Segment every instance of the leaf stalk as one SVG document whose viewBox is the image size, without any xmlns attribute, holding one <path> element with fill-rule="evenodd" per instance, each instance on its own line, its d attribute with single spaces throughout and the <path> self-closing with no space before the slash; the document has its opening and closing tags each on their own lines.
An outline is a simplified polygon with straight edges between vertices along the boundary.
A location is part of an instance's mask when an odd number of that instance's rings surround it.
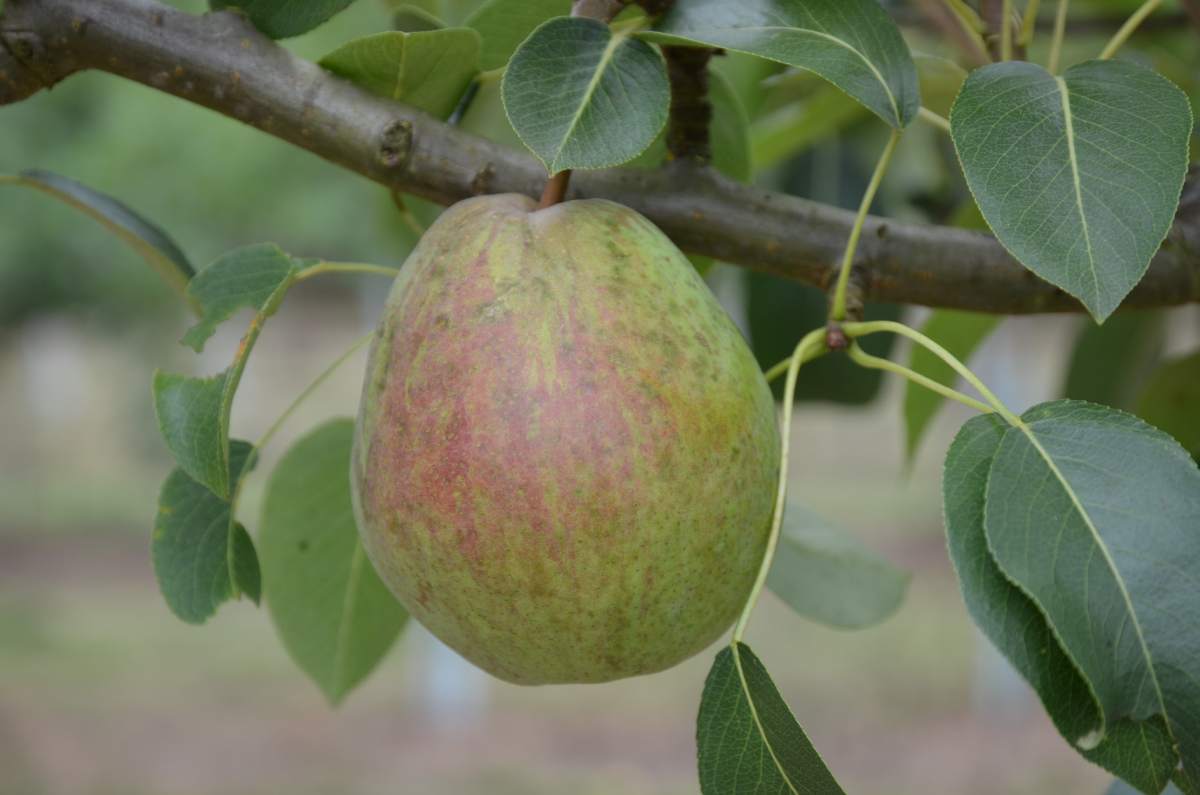
<svg viewBox="0 0 1200 795">
<path fill-rule="evenodd" d="M 825 337 L 826 328 L 818 328 L 805 335 L 797 345 L 792 355 L 787 361 L 787 378 L 782 406 L 781 433 L 782 442 L 779 475 L 771 526 L 763 559 L 755 582 L 733 631 L 731 645 L 735 648 L 742 638 L 767 578 L 778 542 L 786 501 L 791 422 L 798 375 L 801 365 L 826 353 Z"/>
</svg>

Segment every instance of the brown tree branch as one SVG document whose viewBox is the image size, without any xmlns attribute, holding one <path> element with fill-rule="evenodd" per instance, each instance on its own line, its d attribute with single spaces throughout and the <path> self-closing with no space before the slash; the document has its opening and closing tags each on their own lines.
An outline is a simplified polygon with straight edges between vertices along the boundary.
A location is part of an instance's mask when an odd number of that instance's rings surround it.
<svg viewBox="0 0 1200 795">
<path fill-rule="evenodd" d="M 1200 32 L 1200 0 L 1181 0 L 1181 3 L 1188 18 L 1196 29 Z"/>
<path fill-rule="evenodd" d="M 691 161 L 700 165 L 708 164 L 712 157 L 710 132 L 713 110 L 708 96 L 709 88 L 708 64 L 714 51 L 707 48 L 676 46 L 665 46 L 663 50 L 671 88 L 671 106 L 666 138 L 667 148 L 672 158 Z"/>
<path fill-rule="evenodd" d="M 0 23 L 0 105 L 18 101 L 82 69 L 98 69 L 131 79 L 215 110 L 310 151 L 388 187 L 447 204 L 478 193 L 518 192 L 537 197 L 546 175 L 532 157 L 467 134 L 405 106 L 369 94 L 299 58 L 257 33 L 242 17 L 226 12 L 192 16 L 150 0 L 6 0 Z M 850 212 L 740 184 L 680 161 L 663 170 L 618 169 L 577 174 L 570 195 L 606 197 L 635 208 L 653 220 L 684 249 L 827 288 L 854 220 Z M 990 236 L 960 230 L 870 218 L 863 235 L 858 264 L 865 299 L 1008 313 L 1080 310 L 1078 303 L 1021 268 Z M 1185 212 L 1126 305 L 1165 306 L 1200 301 L 1200 218 Z"/>
</svg>

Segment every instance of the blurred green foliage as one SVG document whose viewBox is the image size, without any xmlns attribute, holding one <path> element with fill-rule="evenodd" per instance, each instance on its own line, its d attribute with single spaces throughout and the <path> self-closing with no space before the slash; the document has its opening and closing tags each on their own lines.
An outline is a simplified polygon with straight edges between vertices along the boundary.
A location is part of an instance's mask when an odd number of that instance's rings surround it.
<svg viewBox="0 0 1200 795">
<path fill-rule="evenodd" d="M 57 172 L 117 197 L 165 228 L 198 266 L 235 246 L 269 240 L 303 256 L 400 264 L 412 238 L 384 191 L 362 178 L 225 117 L 139 85 L 103 74 L 81 74 L 24 102 L 0 109 L 6 144 L 0 148 L 0 174 L 35 167 Z M 109 322 L 134 325 L 180 314 L 180 300 L 132 253 L 91 220 L 48 198 L 18 186 L 0 188 L 0 327 L 10 327 L 38 313 L 65 308 Z M 386 2 L 363 0 L 313 33 L 287 42 L 286 46 L 307 58 L 317 58 L 353 38 L 389 28 L 390 12 Z M 196 13 L 204 10 L 203 2 L 178 0 L 172 4 Z"/>
<path fill-rule="evenodd" d="M 359 177 L 215 113 L 106 74 L 82 74 L 24 102 L 0 110 L 6 137 L 0 152 L 0 174 L 36 167 L 60 173 L 118 197 L 165 228 L 198 266 L 232 247 L 269 240 L 298 255 L 400 264 L 413 236 L 382 190 Z M 0 329 L 9 328 L 37 314 L 65 309 L 110 324 L 131 326 L 177 315 L 179 301 L 129 252 L 94 223 L 40 195 L 12 186 L 0 187 Z M 878 150 L 874 121 L 859 113 L 841 120 L 831 132 L 838 138 L 804 135 L 831 99 L 820 81 L 742 56 L 723 56 L 715 66 L 732 82 L 750 115 L 752 140 L 772 142 L 771 152 L 755 152 L 759 183 L 843 205 L 841 186 L 854 186 Z M 902 219 L 942 222 L 967 200 L 948 141 L 922 125 L 915 125 L 883 189 L 880 202 Z M 483 0 L 360 0 L 314 32 L 283 43 L 298 54 L 314 60 L 354 38 L 390 29 L 397 9 L 413 6 L 451 24 L 461 24 Z M 1121 56 L 1145 61 L 1181 85 L 1196 100 L 1199 54 L 1194 31 L 1185 28 L 1136 37 Z M 1080 17 L 1125 13 L 1137 0 L 1078 0 L 1071 12 Z M 1067 40 L 1065 63 L 1092 57 L 1108 35 L 1097 33 Z M 947 44 L 913 28 L 906 32 L 912 47 L 939 57 L 958 57 Z M 195 14 L 206 11 L 205 0 L 169 0 L 174 5 Z M 1039 33 L 1030 57 L 1039 57 L 1049 37 Z M 1178 12 L 1178 2 L 1166 2 L 1162 13 Z"/>
</svg>

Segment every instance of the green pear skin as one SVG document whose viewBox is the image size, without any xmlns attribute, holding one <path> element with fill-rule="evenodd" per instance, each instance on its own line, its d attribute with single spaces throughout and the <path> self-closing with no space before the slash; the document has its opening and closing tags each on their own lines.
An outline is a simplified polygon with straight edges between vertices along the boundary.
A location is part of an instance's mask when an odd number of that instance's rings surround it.
<svg viewBox="0 0 1200 795">
<path fill-rule="evenodd" d="M 501 679 L 522 684 L 601 682 L 664 670 L 704 649 L 729 628 L 747 598 L 766 550 L 781 450 L 773 398 L 743 338 L 682 253 L 649 221 L 629 208 L 603 200 L 572 201 L 540 210 L 524 195 L 470 198 L 450 208 L 428 229 L 395 280 L 370 355 L 357 427 L 351 475 L 357 524 L 367 553 L 382 579 L 414 617 L 462 656 Z"/>
</svg>

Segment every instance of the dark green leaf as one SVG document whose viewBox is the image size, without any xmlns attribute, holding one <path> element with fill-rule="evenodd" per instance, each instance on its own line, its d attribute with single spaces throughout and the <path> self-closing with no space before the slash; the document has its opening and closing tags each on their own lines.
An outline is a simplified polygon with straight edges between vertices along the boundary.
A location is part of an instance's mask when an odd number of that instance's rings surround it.
<svg viewBox="0 0 1200 795">
<path fill-rule="evenodd" d="M 719 651 L 705 684 L 698 717 L 697 735 L 699 778 L 703 795 L 765 795 L 769 793 L 795 793 L 799 795 L 844 795 L 842 790 L 790 711 L 762 664 L 746 645 L 739 643 Z"/>
<path fill-rule="evenodd" d="M 1099 322 L 1105 320 L 1142 277 L 1171 224 L 1187 168 L 1192 116 L 1186 95 L 1156 72 L 1126 61 L 1107 60 L 1083 62 L 1057 78 L 1039 66 L 1024 62 L 998 63 L 977 70 L 969 76 L 951 111 L 952 133 L 967 181 L 983 214 L 1002 244 L 1030 270 L 1079 299 Z"/>
<path fill-rule="evenodd" d="M 1158 793 L 1178 763 L 1169 734 L 1161 719 L 1139 722 L 1120 720 L 1110 724 L 1103 742 L 1086 749 L 1079 746 L 1085 738 L 1094 737 L 1103 722 L 1101 712 L 1085 680 L 1063 650 L 1036 604 L 1004 575 L 989 551 L 984 525 L 988 475 L 1008 425 L 991 415 L 973 418 L 963 426 L 947 453 L 943 479 L 944 512 L 950 553 L 968 609 L 976 624 L 1035 690 L 1060 733 L 1087 759 L 1136 784 L 1143 792 Z"/>
<path fill-rule="evenodd" d="M 771 590 L 798 613 L 808 618 L 838 628 L 859 629 L 878 624 L 893 614 L 902 602 L 910 577 L 874 553 L 852 536 L 801 505 L 789 502 L 785 513 L 779 542 L 767 581 Z"/>
<path fill-rule="evenodd" d="M 230 493 L 228 438 L 232 402 L 250 353 L 267 318 L 275 312 L 286 291 L 306 264 L 285 254 L 271 243 L 240 248 L 221 257 L 196 276 L 194 296 L 204 309 L 200 322 L 186 333 L 183 341 L 199 350 L 217 325 L 239 307 L 249 306 L 258 311 L 237 348 L 233 364 L 223 372 L 211 377 L 196 377 L 156 372 L 154 382 L 154 399 L 160 430 L 167 445 L 181 468 L 220 497 L 227 498 Z"/>
<path fill-rule="evenodd" d="M 653 142 L 666 122 L 671 97 L 663 58 L 655 48 L 624 33 L 613 33 L 608 26 L 595 20 L 580 18 L 556 18 L 540 26 L 515 52 L 503 77 L 502 96 L 509 119 L 524 143 L 541 159 L 551 173 L 577 168 L 588 169 L 612 167 L 634 159 Z"/>
<path fill-rule="evenodd" d="M 916 117 L 920 104 L 916 71 L 908 49 L 895 24 L 875 0 L 678 0 L 646 37 L 659 42 L 701 44 L 755 55 L 816 73 L 849 94 L 893 127 L 904 127 Z"/>
<path fill-rule="evenodd" d="M 1137 412 L 1143 419 L 1170 434 L 1178 441 L 1196 458 L 1200 460 L 1200 351 L 1189 356 L 1167 362 L 1153 375 L 1137 402 Z"/>
<path fill-rule="evenodd" d="M 304 0 L 300 2 L 293 0 L 209 0 L 211 9 L 237 8 L 247 15 L 256 28 L 272 38 L 285 38 L 299 35 L 319 26 L 351 4 L 355 0 Z"/>
<path fill-rule="evenodd" d="M 1200 497 L 1200 469 L 1175 440 L 1133 416 L 1106 407 L 1075 401 L 1061 401 L 1038 406 L 1023 415 L 1022 427 L 1007 430 L 993 459 L 987 485 L 985 523 L 988 546 L 1001 570 L 1035 602 L 1094 693 L 1108 726 L 1123 718 L 1142 720 L 1157 716 L 1165 719 L 1179 750 L 1184 771 L 1200 771 L 1200 679 L 1195 678 L 1195 663 L 1200 657 Z"/>
<path fill-rule="evenodd" d="M 257 605 L 260 601 L 262 592 L 259 560 L 252 541 L 246 528 L 240 522 L 234 522 L 231 539 L 231 576 L 235 591 L 246 596 Z"/>
<path fill-rule="evenodd" d="M 249 307 L 258 313 L 271 314 L 303 264 L 278 249 L 276 245 L 267 243 L 244 247 L 225 254 L 199 272 L 189 285 L 187 294 L 200 306 L 201 319 L 185 333 L 182 343 L 200 352 L 219 324 L 230 317 L 238 308 Z"/>
<path fill-rule="evenodd" d="M 13 184 L 22 185 L 44 192 L 85 213 L 102 224 L 132 248 L 171 285 L 182 292 L 195 272 L 193 267 L 175 242 L 159 227 L 113 197 L 93 190 L 77 182 L 53 173 L 39 170 L 27 170 L 11 178 Z M 0 184 L 10 179 L 5 177 Z"/>
<path fill-rule="evenodd" d="M 504 67 L 517 48 L 537 27 L 550 18 L 569 15 L 571 8 L 571 0 L 488 0 L 465 20 L 465 26 L 477 30 L 483 40 L 483 48 L 480 68 L 486 71 Z"/>
<path fill-rule="evenodd" d="M 939 56 L 914 52 L 913 56 L 919 80 L 921 101 L 924 106 L 944 117 L 949 115 L 954 101 L 960 91 L 967 76 L 967 71 L 953 61 Z"/>
<path fill-rule="evenodd" d="M 790 102 L 755 122 L 751 131 L 752 163 L 756 172 L 764 171 L 804 152 L 816 144 L 831 137 L 868 113 L 864 108 L 836 88 L 826 86 L 814 92 L 803 101 Z"/>
<path fill-rule="evenodd" d="M 961 361 L 966 361 L 984 340 L 994 331 L 1001 318 L 997 316 L 950 310 L 937 310 L 931 314 L 923 326 L 922 333 L 938 342 Z M 903 410 L 906 430 L 906 454 L 910 460 L 915 456 L 922 438 L 932 420 L 945 401 L 942 396 L 908 380 L 906 384 Z M 957 380 L 954 370 L 922 346 L 913 346 L 908 366 L 913 370 L 945 385 L 954 386 Z"/>
<path fill-rule="evenodd" d="M 198 378 L 162 372 L 156 372 L 153 387 L 155 407 L 160 430 L 168 448 L 184 472 L 223 499 L 230 495 L 228 428 L 225 409 L 230 370 L 212 377 Z"/>
<path fill-rule="evenodd" d="M 435 30 L 407 33 L 393 30 L 353 40 L 321 59 L 320 65 L 376 94 L 400 101 L 444 119 L 453 111 L 478 69 L 481 42 L 477 32 L 466 28 L 445 28 Z"/>
<path fill-rule="evenodd" d="M 1123 311 L 1108 319 L 1102 326 L 1085 320 L 1074 347 L 1063 391 L 1063 397 L 1097 403 L 1129 411 L 1142 385 L 1159 359 L 1166 338 L 1162 313 L 1153 311 Z"/>
<path fill-rule="evenodd" d="M 751 175 L 751 162 L 748 115 L 740 100 L 730 84 L 719 71 L 710 71 L 709 98 L 713 113 L 710 129 L 713 166 L 726 175 L 743 182 L 749 182 Z"/>
<path fill-rule="evenodd" d="M 181 619 L 190 623 L 201 623 L 214 614 L 220 603 L 244 593 L 257 603 L 260 591 L 258 563 L 252 543 L 244 528 L 232 520 L 230 504 L 177 467 L 168 477 L 161 490 L 152 544 L 152 557 L 160 589 L 171 610 Z M 239 477 L 251 454 L 251 445 L 236 440 L 231 446 L 233 471 Z"/>
<path fill-rule="evenodd" d="M 761 367 L 768 368 L 788 357 L 804 334 L 825 323 L 827 312 L 827 296 L 820 290 L 794 281 L 755 272 L 746 272 L 745 277 L 747 286 L 746 301 L 751 347 Z M 806 364 L 797 385 L 796 398 L 799 402 L 824 401 L 850 405 L 867 404 L 877 396 L 882 382 L 882 372 L 859 367 L 844 356 L 825 356 Z M 869 354 L 887 358 L 896 344 L 894 336 L 879 334 L 862 338 L 862 346 Z M 866 320 L 899 319 L 899 308 L 891 305 L 868 305 L 865 315 Z M 782 398 L 782 378 L 772 384 L 777 398 Z"/>
<path fill-rule="evenodd" d="M 272 473 L 265 498 L 260 541 L 268 608 L 287 650 L 299 666 L 317 683 L 332 703 L 337 703 L 369 673 L 395 641 L 408 615 L 379 580 L 359 540 L 352 510 L 349 477 L 353 421 L 336 419 L 317 428 L 293 445 Z"/>
</svg>

